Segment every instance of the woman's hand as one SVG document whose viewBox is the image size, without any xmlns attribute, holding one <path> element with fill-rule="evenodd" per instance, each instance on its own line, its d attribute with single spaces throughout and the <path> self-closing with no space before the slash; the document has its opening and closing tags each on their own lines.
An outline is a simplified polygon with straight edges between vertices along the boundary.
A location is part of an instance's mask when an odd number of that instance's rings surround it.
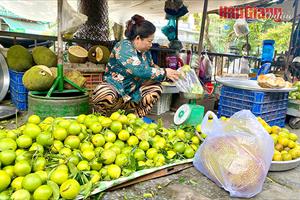
<svg viewBox="0 0 300 200">
<path fill-rule="evenodd" d="M 166 77 L 172 80 L 173 82 L 179 79 L 180 74 L 181 73 L 177 71 L 170 68 L 166 68 Z"/>
</svg>

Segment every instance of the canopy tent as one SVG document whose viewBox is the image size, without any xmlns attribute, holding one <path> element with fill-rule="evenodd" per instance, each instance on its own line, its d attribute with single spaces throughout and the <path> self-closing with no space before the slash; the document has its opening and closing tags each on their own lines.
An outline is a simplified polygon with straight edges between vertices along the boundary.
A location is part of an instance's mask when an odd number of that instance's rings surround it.
<svg viewBox="0 0 300 200">
<path fill-rule="evenodd" d="M 49 27 L 50 26 L 46 23 L 38 22 L 34 22 L 18 20 L 10 18 L 0 16 L 1 19 L 9 26 L 10 30 L 12 30 L 16 32 L 20 32 L 38 34 L 43 33 L 43 31 L 46 31 Z"/>
<path fill-rule="evenodd" d="M 115 22 L 122 24 L 128 20 L 133 14 L 139 14 L 143 16 L 147 19 L 152 21 L 156 20 L 160 20 L 165 18 L 164 7 L 165 0 L 108 0 L 109 10 L 109 17 Z M 8 0 L 1 0 L 1 5 L 10 11 L 17 14 L 22 17 L 30 20 L 39 21 L 55 22 L 57 17 L 57 1 L 55 0 L 43 1 L 45 0 L 16 0 L 12 1 Z M 217 9 L 221 6 L 230 6 L 241 5 L 254 2 L 261 2 L 257 0 L 232 0 L 228 1 L 222 0 L 216 0 L 214 1 L 209 1 L 208 7 L 208 11 Z M 203 0 L 184 0 L 184 4 L 188 7 L 189 13 L 197 13 L 202 12 L 203 4 Z M 68 0 L 68 2 L 76 11 L 78 7 L 78 0 Z"/>
</svg>

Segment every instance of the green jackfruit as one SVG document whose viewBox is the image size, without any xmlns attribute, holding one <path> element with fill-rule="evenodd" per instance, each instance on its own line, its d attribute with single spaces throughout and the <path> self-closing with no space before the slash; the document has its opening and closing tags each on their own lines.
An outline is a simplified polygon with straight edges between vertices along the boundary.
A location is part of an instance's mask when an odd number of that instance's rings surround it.
<svg viewBox="0 0 300 200">
<path fill-rule="evenodd" d="M 53 52 L 49 49 L 45 47 L 41 46 L 37 47 L 35 47 L 32 52 L 33 57 L 34 61 L 37 65 L 44 65 L 48 67 L 56 67 L 57 65 L 57 57 L 54 52 Z"/>
<path fill-rule="evenodd" d="M 8 67 L 13 70 L 20 72 L 23 72 L 30 68 L 33 64 L 33 60 L 31 55 L 29 51 L 27 49 L 20 45 L 14 45 L 8 49 L 7 55 L 7 59 Z"/>
<path fill-rule="evenodd" d="M 98 45 L 97 45 L 90 48 L 88 54 L 88 60 L 93 63 L 107 64 L 110 56 L 110 52 L 108 48 L 104 46 Z"/>
<path fill-rule="evenodd" d="M 86 78 L 77 70 L 68 68 L 64 68 L 64 76 L 76 84 L 80 87 L 84 87 L 84 86 L 86 82 Z M 55 79 L 57 76 L 57 68 L 53 67 L 50 68 L 50 69 Z M 64 88 L 67 89 L 74 89 L 74 87 L 69 84 L 70 83 L 64 82 Z"/>
<path fill-rule="evenodd" d="M 37 65 L 35 66 L 34 66 L 25 72 L 23 77 L 22 80 L 22 81 L 24 85 L 28 90 L 35 91 L 45 91 L 50 89 L 55 79 L 51 71 L 47 66 L 41 65 Z"/>
<path fill-rule="evenodd" d="M 88 51 L 82 47 L 78 46 L 71 46 L 70 48 L 69 46 L 68 53 L 69 61 L 72 63 L 85 63 L 87 60 L 88 55 Z"/>
</svg>

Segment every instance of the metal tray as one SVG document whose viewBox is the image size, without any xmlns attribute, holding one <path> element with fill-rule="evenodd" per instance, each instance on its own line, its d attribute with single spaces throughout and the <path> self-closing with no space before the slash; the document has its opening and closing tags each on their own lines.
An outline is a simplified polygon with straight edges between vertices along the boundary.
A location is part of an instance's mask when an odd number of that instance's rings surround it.
<svg viewBox="0 0 300 200">
<path fill-rule="evenodd" d="M 16 114 L 17 110 L 15 107 L 4 106 L 0 106 L 0 120 L 2 120 L 6 118 L 10 117 Z"/>
<path fill-rule="evenodd" d="M 296 158 L 298 159 L 287 161 L 272 161 L 269 171 L 284 171 L 292 169 L 298 167 L 300 163 L 300 158 Z"/>
<path fill-rule="evenodd" d="M 0 52 L 0 101 L 2 101 L 5 97 L 8 91 L 9 87 L 10 80 L 9 79 L 9 73 L 7 64 L 3 55 Z"/>
<path fill-rule="evenodd" d="M 263 88 L 259 86 L 256 80 L 246 80 L 234 78 L 216 78 L 216 81 L 226 86 L 232 87 L 234 88 L 250 90 L 256 91 L 269 92 L 288 92 L 298 89 L 296 88 L 282 88 L 278 89 L 272 88 Z"/>
</svg>

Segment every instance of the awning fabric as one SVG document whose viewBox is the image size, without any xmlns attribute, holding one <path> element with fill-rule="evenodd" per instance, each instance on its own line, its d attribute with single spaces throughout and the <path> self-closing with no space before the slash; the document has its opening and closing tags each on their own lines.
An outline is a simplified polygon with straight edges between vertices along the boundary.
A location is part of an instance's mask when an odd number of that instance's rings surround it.
<svg viewBox="0 0 300 200">
<path fill-rule="evenodd" d="M 1 18 L 5 21 L 4 22 L 8 24 L 9 28 L 17 32 L 32 33 L 40 33 L 48 29 L 48 24 L 44 23 L 36 22 L 29 22 L 17 20 L 9 18 L 4 17 L 0 17 Z"/>
<path fill-rule="evenodd" d="M 161 20 L 165 18 L 164 6 L 165 0 L 108 0 L 109 10 L 109 18 L 118 23 L 122 24 L 135 14 L 139 14 L 143 16 L 147 19 L 153 21 L 157 20 Z M 15 13 L 24 18 L 36 21 L 42 21 L 55 22 L 57 15 L 57 0 L 47 0 L 49 1 L 41 0 L 13 0 L 15 1 L 7 0 L 1 0 L 1 5 L 10 11 Z M 217 9 L 221 6 L 229 6 L 240 5 L 257 1 L 258 0 L 232 0 L 228 1 L 222 0 L 209 0 L 208 6 L 208 10 L 213 10 Z M 197 13 L 202 12 L 203 4 L 204 0 L 184 0 L 184 4 L 188 7 L 189 13 Z M 77 11 L 78 4 L 77 0 L 68 0 L 68 3 Z"/>
</svg>

